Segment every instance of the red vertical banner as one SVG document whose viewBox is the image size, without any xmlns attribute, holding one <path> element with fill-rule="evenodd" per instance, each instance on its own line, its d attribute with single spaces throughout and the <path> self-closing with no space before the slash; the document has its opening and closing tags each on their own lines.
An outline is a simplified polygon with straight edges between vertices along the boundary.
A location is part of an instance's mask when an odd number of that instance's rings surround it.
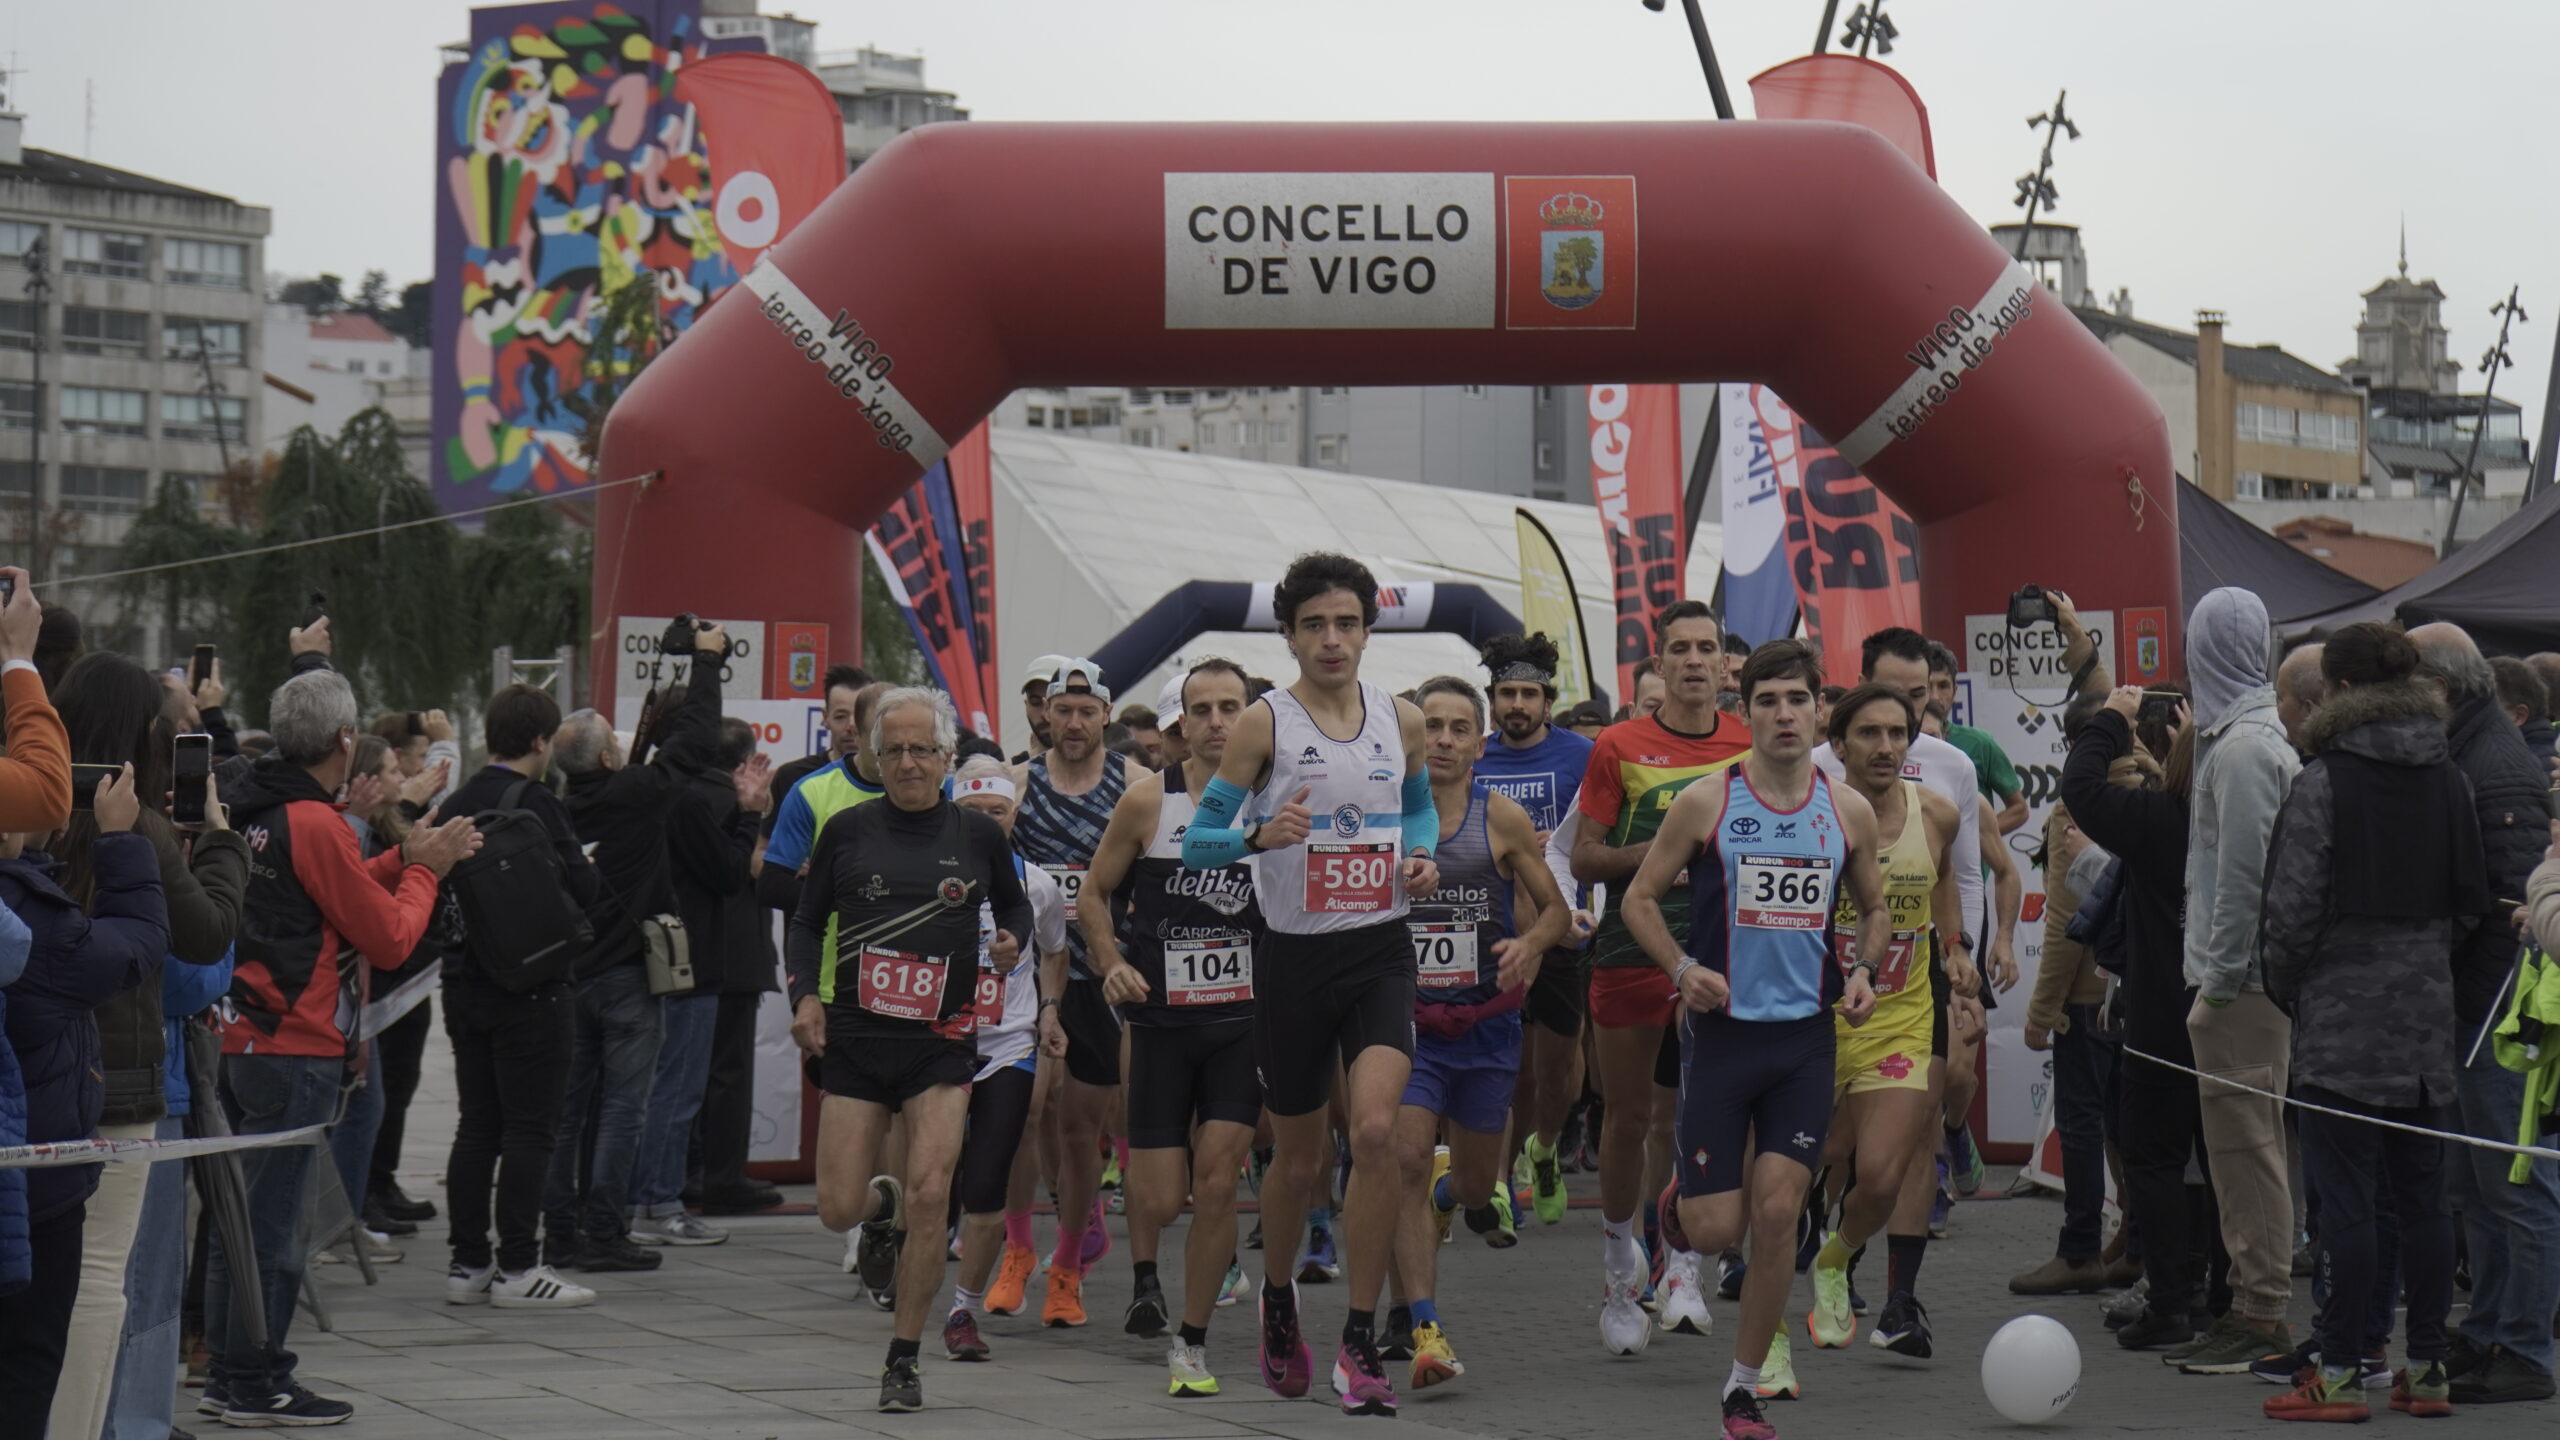
<svg viewBox="0 0 2560 1440">
<path fill-rule="evenodd" d="M 706 143 L 715 190 L 711 217 L 739 275 L 745 275 L 765 251 L 820 204 L 846 175 L 842 115 L 834 98 L 811 70 L 776 55 L 740 52 L 694 61 L 675 72 L 677 97 L 693 107 Z"/>
<path fill-rule="evenodd" d="M 996 676 L 996 559 L 993 521 L 992 464 L 988 425 L 983 422 L 952 449 L 946 457 L 962 549 L 955 569 L 961 574 L 968 603 L 969 630 L 979 695 L 989 700 L 1001 693 Z"/>
<path fill-rule="evenodd" d="M 1765 436 L 1784 507 L 1786 544 L 1809 638 L 1839 668 L 1868 634 L 1892 626 L 1919 628 L 1921 621 L 1916 525 L 1766 386 L 1752 385 L 1751 404 Z"/>
<path fill-rule="evenodd" d="M 1604 384 L 1588 387 L 1589 442 L 1595 500 L 1609 552 L 1617 619 L 1615 647 L 1620 703 L 1632 703 L 1637 668 L 1652 654 L 1653 617 L 1684 596 L 1687 530 L 1682 522 L 1681 451 L 1677 386 Z"/>
</svg>

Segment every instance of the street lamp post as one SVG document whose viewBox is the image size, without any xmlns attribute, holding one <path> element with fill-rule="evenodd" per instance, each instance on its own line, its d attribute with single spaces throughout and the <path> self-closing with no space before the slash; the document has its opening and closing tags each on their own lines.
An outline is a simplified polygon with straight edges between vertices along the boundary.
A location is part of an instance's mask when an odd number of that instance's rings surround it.
<svg viewBox="0 0 2560 1440">
<path fill-rule="evenodd" d="M 2514 364 L 2506 349 L 2511 325 L 2527 319 L 2518 302 L 2520 287 L 2511 285 L 2510 295 L 2490 310 L 2501 319 L 2499 334 L 2480 362 L 2485 378 L 2480 412 L 2475 422 L 2474 435 L 2461 473 L 2457 476 L 2453 508 L 2440 548 L 2440 559 L 2453 553 L 2465 501 L 2477 472 L 2477 458 L 2488 426 L 2495 383 L 2499 371 Z"/>
<path fill-rule="evenodd" d="M 44 532 L 42 502 L 42 436 L 48 414 L 44 390 L 45 317 L 50 290 L 48 237 L 40 233 L 26 251 L 23 262 L 28 275 L 23 288 L 32 305 L 32 368 L 33 372 L 28 510 L 29 542 L 27 565 L 31 581 L 42 581 L 46 572 L 46 538 Z"/>
<path fill-rule="evenodd" d="M 2025 210 L 2025 222 L 2022 228 L 2016 258 L 2024 264 L 2030 246 L 2034 221 L 2039 207 L 2049 211 L 2058 199 L 2058 191 L 2049 178 L 2056 138 L 2065 131 L 2075 142 L 2080 136 L 2079 127 L 2068 117 L 2064 107 L 2068 92 L 2058 91 L 2056 103 L 2050 111 L 2028 118 L 2030 129 L 2041 129 L 2045 132 L 2037 169 L 2031 174 L 2019 177 L 2014 203 Z"/>
</svg>

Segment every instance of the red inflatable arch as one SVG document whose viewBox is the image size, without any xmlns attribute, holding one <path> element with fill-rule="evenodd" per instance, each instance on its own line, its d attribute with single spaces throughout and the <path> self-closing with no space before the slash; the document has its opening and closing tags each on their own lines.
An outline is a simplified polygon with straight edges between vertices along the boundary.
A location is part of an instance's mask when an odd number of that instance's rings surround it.
<svg viewBox="0 0 2560 1440">
<path fill-rule="evenodd" d="M 857 604 L 857 533 L 1013 388 L 1078 384 L 1260 385 L 1765 381 L 1919 522 L 1927 628 L 1960 644 L 1966 615 L 1994 612 L 2027 579 L 2067 587 L 2085 608 L 2162 607 L 2168 620 L 2159 673 L 2177 674 L 2178 558 L 2172 465 L 2162 413 L 2127 371 L 1940 189 L 1879 136 L 1839 123 L 1200 125 L 966 124 L 917 129 L 873 158 L 651 367 L 614 410 L 602 444 L 605 475 L 659 477 L 600 496 L 597 611 L 848 622 Z M 1201 515 L 1201 548 L 1217 546 L 1216 515 Z M 1234 557 L 1258 573 L 1287 557 Z"/>
</svg>

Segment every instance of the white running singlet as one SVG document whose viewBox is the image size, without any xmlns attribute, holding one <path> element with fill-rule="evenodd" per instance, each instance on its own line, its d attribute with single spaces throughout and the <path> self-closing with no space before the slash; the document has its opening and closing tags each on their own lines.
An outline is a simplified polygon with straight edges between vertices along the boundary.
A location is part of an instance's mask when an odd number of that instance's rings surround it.
<svg viewBox="0 0 2560 1440">
<path fill-rule="evenodd" d="M 1255 854 L 1255 893 L 1269 928 L 1282 933 L 1317 934 L 1356 929 L 1405 917 L 1409 902 L 1400 875 L 1405 750 L 1394 696 L 1378 686 L 1361 681 L 1362 724 L 1352 739 L 1339 741 L 1325 734 L 1297 698 L 1284 687 L 1262 697 L 1274 713 L 1271 776 L 1255 798 L 1247 824 L 1268 820 L 1303 787 L 1310 789 L 1311 833 L 1303 844 Z"/>
</svg>

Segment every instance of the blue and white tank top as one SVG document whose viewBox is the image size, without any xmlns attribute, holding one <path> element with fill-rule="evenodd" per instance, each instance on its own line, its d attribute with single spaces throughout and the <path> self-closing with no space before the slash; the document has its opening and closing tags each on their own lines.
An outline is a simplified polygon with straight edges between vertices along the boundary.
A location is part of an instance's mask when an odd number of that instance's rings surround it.
<svg viewBox="0 0 2560 1440">
<path fill-rule="evenodd" d="M 1117 752 L 1105 753 L 1101 780 L 1089 791 L 1075 795 L 1060 794 L 1051 781 L 1045 753 L 1031 760 L 1014 834 L 1015 852 L 1047 872 L 1059 885 L 1064 899 L 1072 975 L 1090 978 L 1085 939 L 1076 921 L 1084 880 L 1114 808 L 1127 786 L 1126 758 Z"/>
<path fill-rule="evenodd" d="M 1778 810 L 1752 789 L 1744 765 L 1702 782 L 1724 785 L 1723 817 L 1704 852 L 1692 863 L 1689 954 L 1726 978 L 1730 992 L 1724 1013 L 1737 1020 L 1764 1021 L 1800 1020 L 1822 1012 L 1841 994 L 1843 976 L 1831 960 L 1833 912 L 1848 855 L 1829 779 L 1815 769 L 1806 801 L 1794 810 Z"/>
<path fill-rule="evenodd" d="M 1256 894 L 1269 928 L 1282 933 L 1311 934 L 1339 932 L 1403 918 L 1410 906 L 1400 875 L 1405 748 L 1394 697 L 1378 686 L 1361 681 L 1362 721 L 1352 738 L 1338 740 L 1326 734 L 1292 692 L 1277 688 L 1261 699 L 1274 711 L 1274 744 L 1270 778 L 1254 799 L 1246 824 L 1268 820 L 1304 786 L 1314 820 L 1306 843 L 1256 854 Z"/>
<path fill-rule="evenodd" d="M 1436 853 L 1440 886 L 1430 897 L 1412 901 L 1408 921 L 1417 963 L 1417 1003 L 1480 1004 L 1496 995 L 1499 969 L 1494 943 L 1513 934 L 1512 884 L 1501 876 L 1489 841 L 1489 790 L 1484 781 L 1473 781 L 1466 811 L 1456 831 L 1441 842 Z"/>
</svg>

